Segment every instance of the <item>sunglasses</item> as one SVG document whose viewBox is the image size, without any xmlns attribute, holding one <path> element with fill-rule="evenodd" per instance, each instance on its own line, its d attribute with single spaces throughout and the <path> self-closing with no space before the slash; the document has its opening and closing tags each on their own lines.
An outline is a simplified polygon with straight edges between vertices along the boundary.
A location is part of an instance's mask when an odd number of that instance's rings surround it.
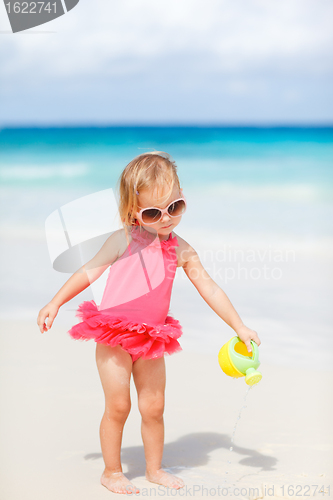
<svg viewBox="0 0 333 500">
<path fill-rule="evenodd" d="M 169 204 L 167 208 L 163 209 L 152 207 L 141 209 L 137 214 L 140 221 L 144 224 L 148 225 L 153 224 L 160 221 L 165 212 L 171 217 L 178 217 L 182 215 L 186 210 L 186 202 L 185 198 L 180 198 Z"/>
</svg>

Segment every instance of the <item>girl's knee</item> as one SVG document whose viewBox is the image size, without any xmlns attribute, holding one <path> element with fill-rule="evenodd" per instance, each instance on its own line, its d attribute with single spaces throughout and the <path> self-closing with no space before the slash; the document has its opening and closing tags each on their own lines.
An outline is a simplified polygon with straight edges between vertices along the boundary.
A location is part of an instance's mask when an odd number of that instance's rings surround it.
<svg viewBox="0 0 333 500">
<path fill-rule="evenodd" d="M 113 419 L 121 422 L 126 420 L 129 414 L 131 407 L 131 401 L 128 399 L 116 399 L 106 405 L 105 412 L 106 418 L 109 420 Z"/>
<path fill-rule="evenodd" d="M 159 397 L 149 398 L 141 398 L 141 402 L 140 399 L 138 404 L 141 415 L 144 420 L 158 420 L 163 417 L 164 409 L 164 395 Z"/>
</svg>

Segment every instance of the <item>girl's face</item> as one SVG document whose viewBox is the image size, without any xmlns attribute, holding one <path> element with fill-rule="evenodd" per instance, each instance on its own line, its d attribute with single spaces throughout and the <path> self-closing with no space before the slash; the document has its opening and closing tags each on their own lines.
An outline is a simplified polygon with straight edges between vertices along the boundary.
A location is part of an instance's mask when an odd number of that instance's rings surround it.
<svg viewBox="0 0 333 500">
<path fill-rule="evenodd" d="M 162 209 L 167 208 L 169 204 L 183 196 L 182 191 L 175 185 L 174 188 L 169 198 L 167 200 L 165 197 L 167 193 L 167 190 L 164 191 L 159 198 L 150 192 L 142 189 L 138 197 L 138 204 L 140 209 L 153 207 Z M 143 224 L 140 220 L 140 224 L 149 232 L 157 234 L 161 236 L 168 236 L 181 221 L 182 215 L 175 217 L 170 217 L 168 213 L 164 213 L 159 221 L 155 223 L 147 225 Z M 137 219 L 137 212 L 136 217 Z"/>
</svg>

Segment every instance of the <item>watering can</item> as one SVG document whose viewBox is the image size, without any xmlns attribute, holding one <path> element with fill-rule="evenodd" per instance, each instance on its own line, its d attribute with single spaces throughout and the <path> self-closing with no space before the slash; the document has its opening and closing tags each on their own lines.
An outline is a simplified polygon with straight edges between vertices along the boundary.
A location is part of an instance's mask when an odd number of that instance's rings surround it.
<svg viewBox="0 0 333 500">
<path fill-rule="evenodd" d="M 228 341 L 220 350 L 218 356 L 218 360 L 221 368 L 226 375 L 236 378 L 245 376 L 245 382 L 249 385 L 257 384 L 262 378 L 262 374 L 256 369 L 260 366 L 259 357 L 259 352 L 257 344 L 251 340 L 252 352 L 248 352 L 246 345 L 242 342 L 238 336 L 235 336 Z"/>
</svg>

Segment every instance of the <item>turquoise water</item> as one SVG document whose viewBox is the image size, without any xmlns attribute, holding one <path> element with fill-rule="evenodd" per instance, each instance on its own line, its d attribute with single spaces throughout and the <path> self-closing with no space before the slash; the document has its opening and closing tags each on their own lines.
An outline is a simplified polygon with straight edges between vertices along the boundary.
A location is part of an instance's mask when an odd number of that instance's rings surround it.
<svg viewBox="0 0 333 500">
<path fill-rule="evenodd" d="M 318 236 L 332 235 L 333 195 L 333 128 L 261 128 L 171 127 L 98 127 L 92 128 L 41 128 L 1 129 L 0 134 L 0 177 L 2 188 L 2 199 L 6 206 L 6 221 L 12 224 L 41 226 L 43 222 L 39 217 L 48 217 L 47 206 L 51 212 L 63 204 L 88 194 L 110 187 L 114 189 L 123 168 L 137 155 L 154 149 L 168 152 L 176 161 L 181 184 L 190 204 L 186 220 L 189 225 L 194 221 L 196 226 L 213 230 L 217 229 L 240 234 L 268 232 L 298 234 L 309 239 Z M 219 214 L 218 220 L 212 215 Z"/>
<path fill-rule="evenodd" d="M 307 184 L 326 190 L 333 185 L 333 128 L 238 128 L 194 127 L 106 127 L 102 128 L 43 128 L 1 129 L 0 134 L 0 177 L 3 185 L 53 187 L 57 184 L 67 188 L 88 186 L 98 189 L 108 184 L 114 185 L 125 165 L 136 155 L 153 149 L 166 151 L 173 156 L 178 166 L 181 180 L 185 186 L 199 186 L 225 182 L 255 186 L 267 184 Z"/>
</svg>

